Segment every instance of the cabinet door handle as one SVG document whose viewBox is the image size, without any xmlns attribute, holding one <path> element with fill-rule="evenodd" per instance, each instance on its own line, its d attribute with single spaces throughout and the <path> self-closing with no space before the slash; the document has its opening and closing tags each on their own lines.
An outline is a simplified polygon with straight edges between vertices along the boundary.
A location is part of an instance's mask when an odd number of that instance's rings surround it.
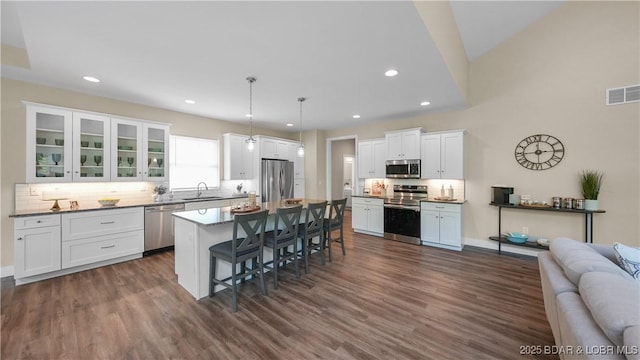
<svg viewBox="0 0 640 360">
<path fill-rule="evenodd" d="M 101 249 L 113 248 L 116 246 L 114 245 L 111 245 L 107 246 L 101 246 Z"/>
<path fill-rule="evenodd" d="M 109 221 L 105 222 L 101 222 L 100 224 L 112 224 L 116 222 L 114 221 Z"/>
<path fill-rule="evenodd" d="M 23 237 L 18 237 L 17 240 L 23 240 Z"/>
<path fill-rule="evenodd" d="M 70 171 L 65 172 L 68 173 L 68 174 L 72 172 Z"/>
<path fill-rule="evenodd" d="M 37 220 L 36 223 L 42 223 L 42 220 Z"/>
<path fill-rule="evenodd" d="M 80 173 L 78 172 L 80 171 L 75 171 L 76 174 Z"/>
</svg>

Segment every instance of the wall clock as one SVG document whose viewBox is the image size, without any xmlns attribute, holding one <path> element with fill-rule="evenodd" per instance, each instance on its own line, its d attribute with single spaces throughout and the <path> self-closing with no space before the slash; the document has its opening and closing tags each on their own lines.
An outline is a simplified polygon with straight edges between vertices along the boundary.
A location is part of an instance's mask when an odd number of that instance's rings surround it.
<svg viewBox="0 0 640 360">
<path fill-rule="evenodd" d="M 564 147 L 561 141 L 553 136 L 544 134 L 535 134 L 527 137 L 518 143 L 515 149 L 515 160 L 522 166 L 531 170 L 545 170 L 553 167 L 559 163 L 564 157 Z"/>
</svg>

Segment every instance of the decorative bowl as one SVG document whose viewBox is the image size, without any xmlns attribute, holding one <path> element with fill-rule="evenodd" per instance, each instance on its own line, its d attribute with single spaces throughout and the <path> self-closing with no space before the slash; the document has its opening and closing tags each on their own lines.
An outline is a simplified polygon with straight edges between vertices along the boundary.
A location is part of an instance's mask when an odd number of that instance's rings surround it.
<svg viewBox="0 0 640 360">
<path fill-rule="evenodd" d="M 96 148 L 102 148 L 102 142 L 94 142 L 95 149 Z"/>
<path fill-rule="evenodd" d="M 104 199 L 99 199 L 98 202 L 103 206 L 113 206 L 117 204 L 120 200 L 121 199 L 110 198 L 106 198 Z"/>
<path fill-rule="evenodd" d="M 56 139 L 54 140 L 56 145 L 61 146 L 65 145 L 64 144 L 64 140 L 62 139 Z"/>
<path fill-rule="evenodd" d="M 46 142 L 46 138 L 42 137 L 37 137 L 36 139 L 36 143 L 39 144 L 45 144 Z"/>
<path fill-rule="evenodd" d="M 81 141 L 81 147 L 88 147 L 89 145 L 89 141 Z"/>
<path fill-rule="evenodd" d="M 511 232 L 506 234 L 507 240 L 514 243 L 525 243 L 528 239 L 528 235 L 523 234 L 516 232 Z"/>
</svg>

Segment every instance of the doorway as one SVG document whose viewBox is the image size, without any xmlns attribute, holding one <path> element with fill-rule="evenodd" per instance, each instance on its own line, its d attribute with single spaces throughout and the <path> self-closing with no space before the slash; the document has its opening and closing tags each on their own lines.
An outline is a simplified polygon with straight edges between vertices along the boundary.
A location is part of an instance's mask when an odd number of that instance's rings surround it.
<svg viewBox="0 0 640 360">
<path fill-rule="evenodd" d="M 347 198 L 350 207 L 351 193 L 357 193 L 358 182 L 355 176 L 357 168 L 357 153 L 356 149 L 357 135 L 349 135 L 340 137 L 330 138 L 327 139 L 327 148 L 326 163 L 327 169 L 326 188 L 327 199 L 336 199 Z"/>
</svg>

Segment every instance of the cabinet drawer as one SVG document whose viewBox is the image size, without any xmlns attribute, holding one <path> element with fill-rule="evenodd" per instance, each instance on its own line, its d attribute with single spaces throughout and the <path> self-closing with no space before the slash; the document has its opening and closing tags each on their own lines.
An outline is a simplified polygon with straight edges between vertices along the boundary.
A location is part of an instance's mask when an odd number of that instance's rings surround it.
<svg viewBox="0 0 640 360">
<path fill-rule="evenodd" d="M 54 215 L 47 215 L 37 216 L 19 217 L 14 219 L 14 229 L 17 230 L 31 228 L 36 228 L 52 226 L 56 226 L 60 225 L 60 214 Z"/>
<path fill-rule="evenodd" d="M 356 205 L 383 206 L 384 200 L 379 198 L 354 197 L 352 197 L 352 205 Z"/>
<path fill-rule="evenodd" d="M 132 232 L 93 237 L 85 239 L 62 242 L 62 268 L 64 269 L 111 259 L 134 254 L 142 253 L 144 249 L 144 229 Z"/>
<path fill-rule="evenodd" d="M 422 202 L 421 205 L 421 210 L 425 210 L 445 211 L 450 212 L 461 212 L 462 205 L 458 204 L 452 204 L 432 202 Z"/>
<path fill-rule="evenodd" d="M 93 211 L 71 214 L 62 214 L 62 242 L 92 237 L 120 233 L 144 229 L 144 207 Z"/>
</svg>

